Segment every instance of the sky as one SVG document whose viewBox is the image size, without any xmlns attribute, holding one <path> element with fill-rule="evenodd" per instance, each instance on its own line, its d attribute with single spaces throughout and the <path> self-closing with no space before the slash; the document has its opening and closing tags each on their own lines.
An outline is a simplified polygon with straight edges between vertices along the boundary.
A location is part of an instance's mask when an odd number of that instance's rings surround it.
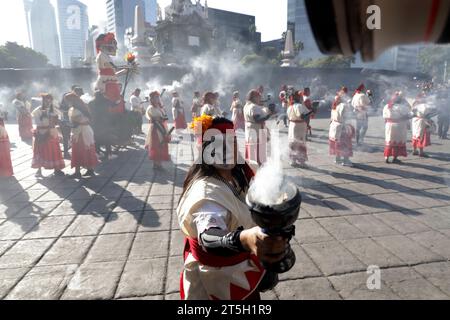
<svg viewBox="0 0 450 320">
<path fill-rule="evenodd" d="M 262 33 L 262 40 L 266 41 L 280 38 L 287 25 L 287 0 L 208 0 L 209 7 L 242 13 L 256 16 L 256 22 L 257 30 Z M 0 46 L 7 41 L 17 42 L 22 45 L 29 46 L 25 16 L 22 0 L 0 0 L 0 33 Z M 106 20 L 105 0 L 80 0 L 88 5 L 90 24 L 103 25 Z M 163 8 L 170 4 L 172 0 L 158 0 L 159 4 Z M 205 0 L 201 0 L 202 4 Z"/>
</svg>

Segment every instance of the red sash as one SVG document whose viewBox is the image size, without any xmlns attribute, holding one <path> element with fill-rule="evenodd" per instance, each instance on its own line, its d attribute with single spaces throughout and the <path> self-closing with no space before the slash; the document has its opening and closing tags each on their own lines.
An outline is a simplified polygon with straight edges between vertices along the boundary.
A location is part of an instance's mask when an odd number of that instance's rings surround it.
<svg viewBox="0 0 450 320">
<path fill-rule="evenodd" d="M 99 71 L 99 75 L 102 76 L 114 76 L 115 74 L 115 73 L 114 69 L 110 68 L 101 68 Z"/>
<path fill-rule="evenodd" d="M 208 253 L 204 250 L 196 239 L 187 238 L 185 239 L 184 256 L 184 260 L 186 260 L 190 252 L 195 259 L 204 265 L 217 268 L 231 266 L 238 264 L 242 262 L 250 259 L 250 253 L 245 252 L 234 256 L 228 257 L 213 255 Z"/>
</svg>

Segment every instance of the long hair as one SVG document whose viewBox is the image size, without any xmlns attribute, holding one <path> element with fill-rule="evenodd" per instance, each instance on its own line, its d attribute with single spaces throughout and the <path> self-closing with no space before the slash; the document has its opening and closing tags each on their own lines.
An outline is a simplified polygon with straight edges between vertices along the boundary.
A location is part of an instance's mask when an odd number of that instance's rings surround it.
<svg viewBox="0 0 450 320">
<path fill-rule="evenodd" d="M 200 156 L 202 161 L 200 163 L 196 163 L 191 166 L 186 176 L 183 186 L 183 191 L 180 199 L 183 197 L 195 181 L 207 177 L 211 177 L 219 175 L 218 171 L 214 166 L 207 164 L 203 161 L 203 154 L 205 150 L 213 141 L 203 141 L 202 148 Z M 248 165 L 249 164 L 237 164 L 232 170 L 232 174 L 238 184 L 240 189 L 246 191 L 248 190 L 253 173 Z M 232 122 L 225 118 L 215 118 L 213 121 L 212 128 L 216 125 L 223 124 L 232 124 Z"/>
</svg>

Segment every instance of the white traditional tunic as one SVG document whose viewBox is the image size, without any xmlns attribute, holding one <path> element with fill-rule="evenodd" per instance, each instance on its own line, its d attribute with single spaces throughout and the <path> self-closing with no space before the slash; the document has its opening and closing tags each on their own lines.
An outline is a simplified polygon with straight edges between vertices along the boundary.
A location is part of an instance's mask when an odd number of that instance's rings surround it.
<svg viewBox="0 0 450 320">
<path fill-rule="evenodd" d="M 407 156 L 406 145 L 408 130 L 408 118 L 412 115 L 411 110 L 409 107 L 403 104 L 395 104 L 391 106 L 389 105 L 385 105 L 383 112 L 383 117 L 386 123 L 385 128 L 385 157 L 394 156 L 394 157 L 401 156 Z"/>
<path fill-rule="evenodd" d="M 289 124 L 288 139 L 291 152 L 290 151 L 290 156 L 291 160 L 296 161 L 303 163 L 308 160 L 307 154 L 306 141 L 307 133 L 308 129 L 308 125 L 305 119 L 301 118 L 311 112 L 305 105 L 297 103 L 288 108 L 287 114 L 290 122 Z"/>
<path fill-rule="evenodd" d="M 163 135 L 163 133 L 158 129 L 158 125 L 162 128 L 168 133 L 166 121 L 167 117 L 162 108 L 153 106 L 150 106 L 146 112 L 146 116 L 149 121 L 149 129 L 146 141 L 145 146 L 148 151 L 149 156 L 150 160 L 159 161 L 170 161 L 170 156 L 168 150 L 168 142 L 169 137 Z"/>
<path fill-rule="evenodd" d="M 79 110 L 72 107 L 69 111 L 69 118 L 72 123 L 77 125 L 72 129 L 73 141 L 77 143 L 80 139 L 83 141 L 83 145 L 88 149 L 92 146 L 95 146 L 94 133 L 89 123 L 89 119 Z"/>
<path fill-rule="evenodd" d="M 113 83 L 118 84 L 118 78 L 115 73 L 115 68 L 114 68 L 112 60 L 110 56 L 103 52 L 100 52 L 97 56 L 96 60 L 98 71 L 98 76 L 97 80 L 95 84 L 95 89 L 102 92 L 106 92 L 106 84 Z"/>
<path fill-rule="evenodd" d="M 247 229 L 255 227 L 250 211 L 244 201 L 238 198 L 224 182 L 212 177 L 196 180 L 182 198 L 177 209 L 178 220 L 183 234 L 189 239 L 197 240 L 200 232 L 197 228 L 206 229 L 210 223 L 218 224 L 228 231 L 233 231 L 241 226 Z M 254 292 L 257 288 L 265 273 L 257 258 L 249 254 L 247 259 L 234 265 L 219 267 L 212 267 L 199 262 L 191 251 L 186 251 L 185 261 L 182 282 L 182 293 L 186 300 L 243 300 Z"/>
<path fill-rule="evenodd" d="M 433 107 L 427 104 L 420 104 L 415 106 L 416 111 L 415 114 L 416 115 L 412 120 L 412 143 L 415 148 L 423 148 L 431 144 L 431 136 L 432 122 L 426 118 L 434 109 Z"/>
<path fill-rule="evenodd" d="M 269 132 L 265 126 L 265 122 L 257 122 L 256 118 L 265 118 L 270 114 L 268 109 L 257 105 L 248 101 L 244 108 L 245 128 L 246 155 L 246 159 L 253 168 L 256 165 L 261 165 L 266 162 L 267 143 L 269 139 Z"/>
<path fill-rule="evenodd" d="M 355 129 L 349 122 L 352 112 L 350 109 L 350 105 L 346 103 L 340 103 L 336 108 L 331 111 L 331 122 L 330 126 L 329 135 L 330 155 L 334 155 L 338 157 L 342 157 L 347 158 L 353 156 L 352 140 L 355 134 Z"/>
<path fill-rule="evenodd" d="M 367 110 L 370 104 L 370 100 L 368 96 L 366 94 L 362 93 L 358 93 L 353 96 L 352 103 L 351 103 L 354 110 L 355 111 L 357 120 L 364 121 L 368 120 L 368 110 Z"/>
<path fill-rule="evenodd" d="M 335 109 L 331 111 L 331 121 L 329 135 L 329 139 L 332 141 L 338 141 L 340 138 L 343 132 L 350 134 L 353 127 L 348 123 L 350 118 L 351 112 L 349 105 L 344 103 L 340 103 Z"/>
<path fill-rule="evenodd" d="M 207 115 L 213 117 L 221 117 L 222 115 L 222 111 L 216 107 L 218 106 L 216 105 L 205 104 L 202 108 L 201 110 L 201 114 L 203 115 Z"/>
<path fill-rule="evenodd" d="M 71 164 L 72 168 L 77 168 L 82 167 L 92 169 L 98 164 L 98 160 L 97 156 L 93 130 L 89 123 L 91 121 L 81 111 L 73 107 L 69 108 L 69 118 L 74 127 L 72 130 L 72 153 Z"/>
</svg>

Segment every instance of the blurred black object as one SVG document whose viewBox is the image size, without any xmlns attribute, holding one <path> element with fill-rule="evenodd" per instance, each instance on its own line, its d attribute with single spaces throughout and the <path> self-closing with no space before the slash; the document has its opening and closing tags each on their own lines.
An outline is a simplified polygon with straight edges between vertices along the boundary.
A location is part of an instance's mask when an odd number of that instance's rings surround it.
<svg viewBox="0 0 450 320">
<path fill-rule="evenodd" d="M 450 0 L 319 0 L 305 0 L 310 23 L 319 48 L 325 54 L 339 54 L 350 56 L 360 52 L 364 61 L 370 61 L 375 59 L 385 50 L 392 46 L 425 42 L 434 43 L 450 43 L 450 22 L 449 18 Z"/>
</svg>

